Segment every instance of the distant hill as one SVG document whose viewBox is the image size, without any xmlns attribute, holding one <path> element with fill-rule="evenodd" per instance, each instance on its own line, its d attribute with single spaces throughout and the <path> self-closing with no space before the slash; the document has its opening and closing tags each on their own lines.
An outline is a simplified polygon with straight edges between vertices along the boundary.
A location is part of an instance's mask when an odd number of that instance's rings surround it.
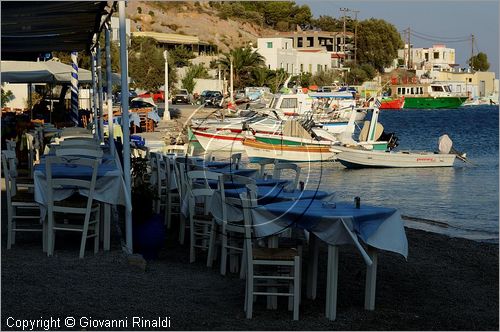
<svg viewBox="0 0 500 332">
<path fill-rule="evenodd" d="M 223 52 L 227 52 L 230 48 L 239 47 L 252 43 L 256 45 L 257 38 L 266 35 L 273 34 L 277 31 L 244 19 L 232 19 L 234 18 L 221 19 L 219 10 L 213 7 L 207 2 L 202 1 L 198 2 L 163 2 L 136 1 L 127 3 L 127 15 L 131 20 L 131 31 L 150 31 L 181 34 L 197 36 L 203 41 L 216 45 Z"/>
</svg>

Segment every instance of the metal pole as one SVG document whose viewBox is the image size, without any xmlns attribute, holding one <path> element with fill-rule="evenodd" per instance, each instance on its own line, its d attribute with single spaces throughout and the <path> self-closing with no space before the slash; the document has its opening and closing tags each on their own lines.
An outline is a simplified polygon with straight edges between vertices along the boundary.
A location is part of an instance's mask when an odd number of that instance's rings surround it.
<svg viewBox="0 0 500 332">
<path fill-rule="evenodd" d="M 164 94 L 164 98 L 165 110 L 163 116 L 163 120 L 170 120 L 169 105 L 168 99 L 169 97 L 168 86 L 169 82 L 168 71 L 168 52 L 166 49 L 163 53 L 163 54 L 165 61 L 165 79 Z"/>
<path fill-rule="evenodd" d="M 129 104 L 128 100 L 129 96 L 128 79 L 127 45 L 125 10 L 125 1 L 119 1 L 119 24 L 120 46 L 121 81 L 121 95 L 122 115 L 123 149 L 123 169 L 125 186 L 130 198 L 131 196 L 130 153 L 129 120 Z M 126 208 L 125 213 L 126 241 L 127 253 L 133 253 L 132 238 L 132 218 L 131 209 Z"/>
<path fill-rule="evenodd" d="M 232 104 L 234 101 L 233 80 L 233 59 L 231 55 L 230 64 L 230 100 Z"/>
<path fill-rule="evenodd" d="M 112 93 L 112 79 L 111 62 L 110 39 L 110 30 L 111 28 L 109 24 L 105 30 L 105 39 L 106 61 L 106 65 L 107 87 L 107 97 L 108 119 L 108 133 L 111 156 L 115 156 L 114 131 L 113 116 Z"/>
<path fill-rule="evenodd" d="M 97 94 L 96 73 L 96 59 L 95 52 L 92 52 L 91 57 L 91 64 L 92 86 L 92 107 L 94 124 L 93 129 L 93 133 L 95 138 L 99 137 L 98 136 L 98 127 L 97 106 Z"/>
<path fill-rule="evenodd" d="M 97 44 L 97 66 L 98 88 L 98 94 L 99 100 L 98 107 L 99 105 L 98 112 L 98 125 L 97 129 L 98 137 L 101 142 L 103 142 L 103 93 L 102 74 L 102 70 L 101 49 L 99 41 Z"/>
</svg>

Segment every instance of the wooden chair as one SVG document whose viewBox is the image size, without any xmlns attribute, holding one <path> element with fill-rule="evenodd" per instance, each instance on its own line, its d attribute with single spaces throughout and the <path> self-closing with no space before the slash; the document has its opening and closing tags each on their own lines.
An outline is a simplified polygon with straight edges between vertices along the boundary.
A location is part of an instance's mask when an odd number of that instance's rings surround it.
<svg viewBox="0 0 500 332">
<path fill-rule="evenodd" d="M 57 156 L 46 156 L 46 176 L 48 188 L 48 243 L 49 247 L 48 252 L 48 256 L 52 256 L 54 252 L 56 231 L 70 231 L 82 233 L 79 256 L 80 258 L 84 257 L 86 242 L 88 238 L 94 238 L 94 253 L 97 253 L 99 244 L 99 229 L 100 223 L 99 216 L 100 212 L 99 203 L 94 201 L 93 197 L 95 189 L 98 167 L 101 161 L 101 157 L 87 157 L 71 158 L 70 149 L 61 149 L 56 152 Z M 53 170 L 53 166 L 62 164 L 76 168 L 91 168 L 91 174 L 89 179 L 85 179 L 70 177 L 54 177 Z M 71 188 L 75 190 L 85 189 L 88 193 L 87 197 L 81 196 L 75 197 L 75 195 L 61 201 L 54 201 L 55 191 L 62 188 Z"/>
<path fill-rule="evenodd" d="M 221 235 L 221 261 L 220 272 L 222 275 L 226 275 L 228 256 L 230 261 L 230 272 L 237 272 L 238 258 L 244 254 L 243 245 L 244 230 L 243 220 L 239 221 L 228 221 L 227 205 L 239 204 L 239 201 L 225 196 L 225 183 L 234 183 L 242 185 L 248 185 L 255 186 L 255 180 L 247 177 L 229 174 L 224 174 L 219 176 L 219 189 L 221 194 L 222 206 Z M 244 270 L 240 268 L 240 277 L 244 277 Z M 242 267 L 243 263 L 244 257 L 241 257 Z"/>
<path fill-rule="evenodd" d="M 294 178 L 292 182 L 288 184 L 286 188 L 289 190 L 294 190 L 298 188 L 299 181 L 300 175 L 300 171 L 301 171 L 300 167 L 295 164 L 291 163 L 275 163 L 274 169 L 273 172 L 273 179 L 274 179 L 278 180 L 282 178 L 282 173 L 286 170 L 290 170 L 295 173 L 295 174 Z"/>
<path fill-rule="evenodd" d="M 301 286 L 300 274 L 301 264 L 300 257 L 296 250 L 288 248 L 256 248 L 255 243 L 252 239 L 253 220 L 252 211 L 257 205 L 257 194 L 253 189 L 248 188 L 246 193 L 242 193 L 240 197 L 243 209 L 244 222 L 246 269 L 246 281 L 245 304 L 246 317 L 251 320 L 253 313 L 253 304 L 255 296 L 280 296 L 289 297 L 288 305 L 288 309 L 293 311 L 293 320 L 299 320 L 299 310 Z"/>
<path fill-rule="evenodd" d="M 218 180 L 220 173 L 205 171 L 189 171 L 187 174 L 187 192 L 189 208 L 190 232 L 190 263 L 194 262 L 196 258 L 196 248 L 200 249 L 204 251 L 208 251 L 207 256 L 207 267 L 211 267 L 214 259 L 215 241 L 216 236 L 214 219 L 208 211 L 210 199 L 213 195 L 215 190 L 210 187 L 208 180 Z"/>
<path fill-rule="evenodd" d="M 275 163 L 274 159 L 260 159 L 260 160 L 256 162 L 259 166 L 259 170 L 258 177 L 261 179 L 268 178 L 272 178 L 272 175 L 266 172 L 266 166 L 269 165 L 274 165 Z"/>
<path fill-rule="evenodd" d="M 163 208 L 165 214 L 167 213 L 166 209 L 167 205 L 167 197 L 169 189 L 168 190 L 167 166 L 166 161 L 162 155 L 151 151 L 150 155 L 151 171 L 154 172 L 156 178 L 155 189 L 155 202 L 154 206 L 156 213 L 160 213 Z"/>
<path fill-rule="evenodd" d="M 43 246 L 43 250 L 46 251 L 46 225 L 41 223 L 39 205 L 34 200 L 34 194 L 27 190 L 23 190 L 18 187 L 16 181 L 16 172 L 14 159 L 16 155 L 9 151 L 2 151 L 1 156 L 6 189 L 7 201 L 6 207 L 7 211 L 7 249 L 11 249 L 11 245 L 15 244 L 16 232 L 42 232 Z M 22 220 L 27 222 L 17 222 Z M 25 211 L 22 213 L 18 212 Z"/>
<path fill-rule="evenodd" d="M 187 199 L 186 174 L 190 169 L 189 164 L 185 162 L 185 158 L 176 158 L 174 164 L 175 176 L 178 194 L 179 202 L 170 202 L 170 207 L 174 207 L 178 208 L 179 212 L 179 242 L 181 245 L 184 244 L 185 237 L 186 221 L 184 216 L 181 211 L 183 202 Z"/>
</svg>

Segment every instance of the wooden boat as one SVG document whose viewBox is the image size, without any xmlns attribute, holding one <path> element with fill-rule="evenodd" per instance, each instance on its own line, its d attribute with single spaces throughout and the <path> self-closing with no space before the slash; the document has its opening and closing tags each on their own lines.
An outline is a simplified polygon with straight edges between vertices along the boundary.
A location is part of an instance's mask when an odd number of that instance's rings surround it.
<svg viewBox="0 0 500 332">
<path fill-rule="evenodd" d="M 384 98 L 381 100 L 381 104 L 379 108 L 380 109 L 402 109 L 404 106 L 405 98 L 406 97 L 403 96 L 399 97 L 392 97 Z"/>
<path fill-rule="evenodd" d="M 279 145 L 269 144 L 252 139 L 245 139 L 242 144 L 249 158 L 250 162 L 257 162 L 264 159 L 275 159 L 293 162 L 309 162 L 330 161 L 335 159 L 336 152 L 331 150 L 329 147 L 305 145 Z"/>
<path fill-rule="evenodd" d="M 242 144 L 242 142 L 245 137 L 244 132 L 233 132 L 229 130 L 215 131 L 200 131 L 192 129 L 194 135 L 205 151 L 224 151 L 237 152 L 244 151 Z"/>
</svg>

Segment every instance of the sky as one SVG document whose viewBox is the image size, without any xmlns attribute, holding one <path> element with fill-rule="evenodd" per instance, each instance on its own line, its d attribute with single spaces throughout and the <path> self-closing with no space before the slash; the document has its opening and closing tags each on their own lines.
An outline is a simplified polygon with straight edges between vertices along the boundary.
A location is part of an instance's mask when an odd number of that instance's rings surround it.
<svg viewBox="0 0 500 332">
<path fill-rule="evenodd" d="M 497 79 L 499 75 L 499 0 L 387 0 L 383 1 L 375 0 L 352 0 L 348 1 L 326 0 L 295 0 L 296 4 L 300 5 L 305 4 L 309 6 L 314 17 L 322 15 L 327 15 L 338 18 L 341 16 L 340 8 L 348 8 L 352 10 L 359 10 L 358 19 L 362 20 L 372 18 L 383 19 L 395 25 L 399 32 L 409 27 L 422 37 L 431 36 L 435 39 L 443 40 L 447 47 L 456 49 L 456 62 L 460 64 L 461 68 L 467 67 L 467 62 L 471 55 L 471 44 L 470 40 L 462 42 L 445 42 L 456 39 L 474 34 L 475 42 L 474 53 L 482 52 L 487 54 L 490 65 L 490 71 L 495 71 Z M 430 47 L 437 42 L 422 39 L 411 36 L 411 44 L 415 47 Z"/>
</svg>

